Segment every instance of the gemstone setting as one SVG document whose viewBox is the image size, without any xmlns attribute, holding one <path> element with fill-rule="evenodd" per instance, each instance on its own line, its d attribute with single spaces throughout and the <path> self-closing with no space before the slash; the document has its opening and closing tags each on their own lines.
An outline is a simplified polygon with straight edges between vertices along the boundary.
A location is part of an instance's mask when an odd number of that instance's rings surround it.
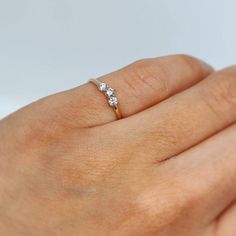
<svg viewBox="0 0 236 236">
<path fill-rule="evenodd" d="M 100 91 L 105 92 L 107 90 L 107 86 L 106 83 L 100 83 L 98 87 Z"/>
<path fill-rule="evenodd" d="M 109 105 L 112 107 L 116 106 L 118 104 L 118 100 L 115 96 L 111 96 L 108 101 Z"/>
<path fill-rule="evenodd" d="M 114 89 L 113 89 L 109 87 L 108 87 L 105 92 L 108 97 L 110 97 L 114 95 Z"/>
<path fill-rule="evenodd" d="M 114 111 L 116 115 L 117 119 L 122 119 L 122 114 L 119 108 L 119 104 L 118 99 L 116 96 L 116 90 L 108 86 L 107 84 L 96 79 L 90 79 L 89 82 L 93 83 L 95 85 L 99 91 L 103 93 L 103 94 L 107 99 L 107 101 L 109 105 Z"/>
</svg>

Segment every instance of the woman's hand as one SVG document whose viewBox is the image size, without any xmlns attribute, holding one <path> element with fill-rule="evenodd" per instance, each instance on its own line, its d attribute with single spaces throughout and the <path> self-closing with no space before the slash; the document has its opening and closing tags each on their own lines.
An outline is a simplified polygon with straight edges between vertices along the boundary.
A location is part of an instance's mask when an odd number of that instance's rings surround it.
<svg viewBox="0 0 236 236">
<path fill-rule="evenodd" d="M 0 122 L 0 235 L 15 236 L 43 236 L 47 235 L 78 236 L 108 235 L 133 236 L 184 236 L 236 236 L 236 207 L 234 203 L 236 198 L 236 126 L 232 124 L 236 121 L 236 66 L 214 73 L 211 67 L 196 59 L 188 56 L 179 55 L 139 61 L 123 69 L 105 76 L 99 79 L 115 89 L 120 102 L 120 108 L 125 118 L 117 121 L 114 112 L 107 104 L 106 100 L 91 82 L 77 88 L 45 98 L 13 114 Z"/>
</svg>

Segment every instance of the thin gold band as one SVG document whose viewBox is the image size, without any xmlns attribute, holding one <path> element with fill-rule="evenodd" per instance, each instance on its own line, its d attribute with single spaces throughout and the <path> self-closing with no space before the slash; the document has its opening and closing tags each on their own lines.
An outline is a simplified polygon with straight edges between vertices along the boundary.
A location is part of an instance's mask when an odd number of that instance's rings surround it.
<svg viewBox="0 0 236 236">
<path fill-rule="evenodd" d="M 101 91 L 108 99 L 108 103 L 113 109 L 116 115 L 117 119 L 121 119 L 122 117 L 121 110 L 120 112 L 118 100 L 116 96 L 115 95 L 115 89 L 114 89 L 110 87 L 105 83 L 100 81 L 97 79 L 91 79 L 88 81 L 94 84 L 95 84 L 99 91 Z"/>
</svg>

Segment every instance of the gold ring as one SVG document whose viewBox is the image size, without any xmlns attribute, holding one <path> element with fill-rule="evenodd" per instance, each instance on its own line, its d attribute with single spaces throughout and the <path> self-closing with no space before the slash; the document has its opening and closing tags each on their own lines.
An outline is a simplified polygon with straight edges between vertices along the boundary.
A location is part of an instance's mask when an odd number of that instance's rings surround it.
<svg viewBox="0 0 236 236">
<path fill-rule="evenodd" d="M 114 89 L 110 87 L 105 83 L 100 81 L 97 79 L 90 79 L 89 82 L 93 82 L 91 83 L 95 84 L 99 91 L 101 91 L 108 99 L 108 103 L 113 109 L 116 115 L 117 119 L 121 119 L 122 117 L 121 110 L 120 112 L 118 99 L 115 95 L 115 89 Z"/>
</svg>

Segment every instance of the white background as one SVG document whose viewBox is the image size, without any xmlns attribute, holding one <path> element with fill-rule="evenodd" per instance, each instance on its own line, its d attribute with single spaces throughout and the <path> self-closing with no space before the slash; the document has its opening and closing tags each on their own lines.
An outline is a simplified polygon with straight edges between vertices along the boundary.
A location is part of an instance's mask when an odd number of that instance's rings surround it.
<svg viewBox="0 0 236 236">
<path fill-rule="evenodd" d="M 230 0 L 92 0 L 0 0 L 0 119 L 6 115 L 22 106 L 49 94 L 76 86 L 84 82 L 89 78 L 104 74 L 119 68 L 137 59 L 175 53 L 188 53 L 204 59 L 210 63 L 216 68 L 220 68 L 236 62 L 236 0 Z"/>
</svg>

